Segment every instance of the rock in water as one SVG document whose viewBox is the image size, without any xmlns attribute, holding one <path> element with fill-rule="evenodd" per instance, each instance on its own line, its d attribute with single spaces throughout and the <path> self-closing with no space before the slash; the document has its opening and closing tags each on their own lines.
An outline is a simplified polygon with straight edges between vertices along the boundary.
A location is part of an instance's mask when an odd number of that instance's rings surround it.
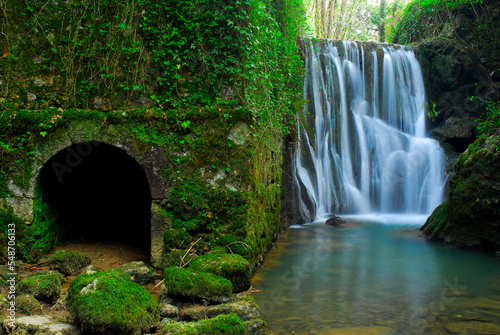
<svg viewBox="0 0 500 335">
<path fill-rule="evenodd" d="M 328 225 L 335 226 L 339 226 L 347 223 L 345 220 L 338 216 L 335 216 L 335 215 L 327 219 L 325 223 Z"/>
<path fill-rule="evenodd" d="M 135 261 L 119 266 L 119 269 L 131 275 L 133 281 L 141 285 L 148 283 L 154 277 L 156 273 L 153 268 L 148 266 L 142 261 Z"/>
</svg>

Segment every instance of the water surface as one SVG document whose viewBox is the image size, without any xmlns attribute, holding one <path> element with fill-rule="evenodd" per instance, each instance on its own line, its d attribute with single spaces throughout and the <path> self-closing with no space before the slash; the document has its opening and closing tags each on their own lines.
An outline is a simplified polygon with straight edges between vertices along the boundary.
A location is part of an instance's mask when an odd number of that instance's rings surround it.
<svg viewBox="0 0 500 335">
<path fill-rule="evenodd" d="M 270 255 L 264 266 L 257 274 L 254 287 L 263 291 L 254 295 L 271 332 L 277 334 L 398 334 L 500 334 L 500 264 L 498 259 L 484 254 L 447 247 L 439 243 L 428 242 L 418 231 L 422 218 L 381 216 L 362 217 L 347 217 L 350 223 L 341 228 L 327 226 L 322 223 L 315 223 L 291 229 Z"/>
</svg>

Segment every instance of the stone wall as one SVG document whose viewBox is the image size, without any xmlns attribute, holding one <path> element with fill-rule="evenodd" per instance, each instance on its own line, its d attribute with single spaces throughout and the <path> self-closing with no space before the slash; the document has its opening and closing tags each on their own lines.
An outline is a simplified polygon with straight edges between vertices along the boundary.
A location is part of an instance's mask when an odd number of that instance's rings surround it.
<svg viewBox="0 0 500 335">
<path fill-rule="evenodd" d="M 9 115 L 3 115 L 5 134 L 15 142 L 18 137 L 28 134 L 25 146 L 22 150 L 18 148 L 4 155 L 1 184 L 6 185 L 0 200 L 2 210 L 13 210 L 14 214 L 23 219 L 26 226 L 26 241 L 31 238 L 40 239 L 40 228 L 49 243 L 36 252 L 28 253 L 27 257 L 35 258 L 50 250 L 58 241 L 50 239 L 51 229 L 41 226 L 57 224 L 57 219 L 48 222 L 37 208 L 44 196 L 37 193 L 42 169 L 47 162 L 59 152 L 75 144 L 79 144 L 68 159 L 69 169 L 77 168 L 78 161 L 91 154 L 93 144 L 106 143 L 122 150 L 139 164 L 147 178 L 151 194 L 151 261 L 157 266 L 165 265 L 167 253 L 186 249 L 199 238 L 194 250 L 200 254 L 216 248 L 224 248 L 231 243 L 233 252 L 240 253 L 254 262 L 271 244 L 279 225 L 280 202 L 279 193 L 280 171 L 270 166 L 281 166 L 281 156 L 271 152 L 272 142 L 256 144 L 250 129 L 254 127 L 250 112 L 215 109 L 199 109 L 188 118 L 189 123 L 178 123 L 179 111 L 144 110 L 109 112 L 90 111 L 42 113 L 51 126 L 43 136 L 33 131 L 32 124 L 23 124 L 23 120 L 32 118 L 35 125 L 41 123 L 41 117 L 35 112 L 28 112 L 22 117 L 13 112 Z M 186 238 L 184 245 L 164 245 L 173 242 L 164 236 L 166 230 L 173 234 L 184 233 Z M 279 145 L 279 139 L 274 144 Z"/>
</svg>

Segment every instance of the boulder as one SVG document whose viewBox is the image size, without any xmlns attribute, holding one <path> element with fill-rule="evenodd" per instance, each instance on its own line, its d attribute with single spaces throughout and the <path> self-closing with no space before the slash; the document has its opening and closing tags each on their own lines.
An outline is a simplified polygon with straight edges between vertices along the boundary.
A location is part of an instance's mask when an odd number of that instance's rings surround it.
<svg viewBox="0 0 500 335">
<path fill-rule="evenodd" d="M 74 324 L 70 323 L 61 322 L 55 318 L 46 316 L 37 315 L 35 316 L 25 316 L 16 318 L 12 326 L 9 319 L 7 319 L 3 322 L 3 326 L 9 334 L 40 334 L 63 335 L 79 335 L 82 333 L 79 327 Z"/>
<path fill-rule="evenodd" d="M 245 327 L 242 321 L 234 314 L 229 314 L 227 315 L 221 315 L 214 318 L 196 322 L 179 322 L 166 324 L 162 328 L 160 334 L 169 334 L 178 332 L 184 334 L 213 334 L 236 335 L 245 335 Z"/>
<path fill-rule="evenodd" d="M 206 254 L 196 258 L 190 263 L 189 268 L 196 271 L 201 271 L 208 272 L 213 274 L 230 280 L 233 286 L 233 292 L 240 292 L 246 290 L 250 287 L 252 276 L 252 269 L 248 261 L 240 255 L 236 254 Z"/>
<path fill-rule="evenodd" d="M 41 300 L 56 301 L 59 296 L 60 296 L 62 287 L 61 282 L 61 277 L 57 273 L 53 272 L 51 273 L 40 274 L 30 277 L 26 278 L 20 281 L 17 287 L 19 293 L 31 294 L 37 299 Z"/>
<path fill-rule="evenodd" d="M 65 251 L 58 250 L 51 256 L 47 259 L 47 263 L 51 269 L 56 270 L 62 273 L 67 276 L 72 275 L 78 275 L 82 268 L 88 266 L 91 262 L 90 256 L 78 252 L 69 250 Z"/>
<path fill-rule="evenodd" d="M 107 271 L 81 275 L 73 280 L 68 290 L 68 296 L 66 300 L 67 308 L 75 322 L 84 330 L 101 334 L 127 334 L 138 335 L 146 332 L 159 321 L 158 303 L 155 298 L 142 287 L 130 280 L 130 275 L 120 270 L 114 269 Z"/>
<path fill-rule="evenodd" d="M 343 218 L 333 215 L 335 216 L 333 216 L 326 220 L 325 224 L 333 226 L 339 226 L 347 223 Z"/>
<path fill-rule="evenodd" d="M 15 301 L 16 307 L 16 311 L 22 314 L 30 316 L 33 315 L 37 314 L 41 314 L 42 310 L 40 305 L 34 296 L 30 294 L 21 294 L 16 297 Z"/>
<path fill-rule="evenodd" d="M 232 289 L 232 285 L 229 280 L 206 272 L 198 271 L 192 271 L 188 269 L 176 267 L 170 267 L 165 269 L 164 274 L 164 280 L 162 285 L 161 294 L 162 297 L 166 296 L 174 298 L 186 299 L 190 300 L 195 299 L 206 299 L 215 302 L 226 302 L 230 300 Z"/>
<path fill-rule="evenodd" d="M 141 285 L 143 285 L 151 281 L 156 274 L 155 270 L 151 267 L 147 266 L 143 261 L 134 261 L 120 266 L 119 265 L 119 269 L 131 275 L 133 281 Z"/>
<path fill-rule="evenodd" d="M 100 268 L 94 265 L 90 265 L 86 267 L 85 272 L 87 274 L 92 274 L 98 272 L 102 272 L 104 271 Z"/>
<path fill-rule="evenodd" d="M 456 152 L 461 153 L 465 151 L 470 144 L 474 142 L 476 136 L 475 132 L 477 124 L 476 119 L 472 118 L 462 118 L 450 117 L 439 127 L 434 129 L 433 130 L 430 135 L 442 144 L 449 143 L 453 147 Z"/>
<path fill-rule="evenodd" d="M 160 313 L 160 317 L 178 320 L 180 315 L 179 312 L 179 307 L 173 305 L 168 303 L 160 303 L 159 308 Z"/>
</svg>

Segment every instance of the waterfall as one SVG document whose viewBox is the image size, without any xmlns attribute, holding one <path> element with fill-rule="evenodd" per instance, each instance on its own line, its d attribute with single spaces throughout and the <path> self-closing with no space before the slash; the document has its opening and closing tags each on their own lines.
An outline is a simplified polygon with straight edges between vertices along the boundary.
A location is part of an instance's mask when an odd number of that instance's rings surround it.
<svg viewBox="0 0 500 335">
<path fill-rule="evenodd" d="M 443 151 L 435 140 L 426 137 L 426 100 L 421 68 L 412 50 L 396 45 L 372 43 L 329 41 L 322 40 L 310 44 L 306 51 L 306 74 L 304 82 L 304 95 L 307 102 L 300 120 L 299 147 L 294 156 L 294 181 L 298 190 L 300 217 L 308 222 L 330 214 L 375 213 L 430 214 L 434 208 L 442 202 L 444 185 Z"/>
</svg>

